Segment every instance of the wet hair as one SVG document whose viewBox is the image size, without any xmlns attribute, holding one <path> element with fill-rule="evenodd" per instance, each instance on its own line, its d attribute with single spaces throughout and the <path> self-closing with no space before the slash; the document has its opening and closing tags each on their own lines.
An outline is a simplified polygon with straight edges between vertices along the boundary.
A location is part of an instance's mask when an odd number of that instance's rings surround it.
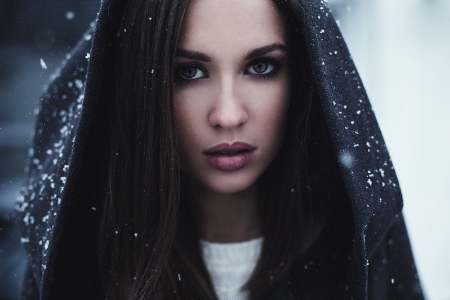
<svg viewBox="0 0 450 300">
<path fill-rule="evenodd" d="M 111 26 L 107 38 L 106 57 L 109 65 L 105 67 L 102 100 L 107 106 L 104 112 L 107 131 L 105 199 L 100 219 L 99 246 L 100 267 L 103 277 L 106 299 L 217 299 L 213 286 L 200 252 L 199 233 L 194 217 L 195 206 L 180 168 L 177 131 L 174 123 L 172 99 L 174 79 L 174 61 L 178 38 L 189 0 L 134 0 L 122 1 L 118 0 L 110 3 Z M 301 252 L 302 206 L 310 195 L 307 188 L 310 179 L 308 154 L 312 145 L 309 121 L 317 106 L 317 99 L 302 28 L 302 9 L 297 1 L 276 0 L 276 4 L 287 25 L 292 87 L 285 135 L 279 153 L 260 180 L 259 212 L 262 216 L 264 241 L 261 255 L 254 272 L 244 288 L 251 292 L 251 299 L 266 299 L 277 286 L 288 279 L 290 268 Z"/>
</svg>

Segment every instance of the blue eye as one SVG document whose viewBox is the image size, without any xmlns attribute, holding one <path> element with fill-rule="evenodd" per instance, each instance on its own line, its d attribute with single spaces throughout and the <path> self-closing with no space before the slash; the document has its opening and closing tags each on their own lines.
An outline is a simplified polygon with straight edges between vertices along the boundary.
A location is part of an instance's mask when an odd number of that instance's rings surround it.
<svg viewBox="0 0 450 300">
<path fill-rule="evenodd" d="M 252 64 L 248 67 L 246 71 L 248 74 L 257 75 L 268 75 L 274 72 L 275 68 L 275 65 L 266 61 L 260 61 Z"/>
<path fill-rule="evenodd" d="M 183 66 L 185 67 L 180 67 L 177 72 L 177 74 L 181 79 L 186 80 L 194 80 L 206 77 L 206 74 L 202 70 L 195 66 Z"/>
</svg>

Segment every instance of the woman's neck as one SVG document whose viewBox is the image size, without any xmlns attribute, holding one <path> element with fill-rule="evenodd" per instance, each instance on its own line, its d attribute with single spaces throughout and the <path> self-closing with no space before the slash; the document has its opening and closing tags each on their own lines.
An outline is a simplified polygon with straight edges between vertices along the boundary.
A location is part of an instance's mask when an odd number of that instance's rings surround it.
<svg viewBox="0 0 450 300">
<path fill-rule="evenodd" d="M 258 209 L 258 199 L 257 184 L 244 191 L 238 193 L 228 194 L 221 194 L 206 190 L 199 187 L 193 189 L 192 192 L 198 206 L 197 213 L 197 220 L 199 224 L 200 234 L 200 238 L 211 242 L 222 243 L 233 243 L 245 241 L 256 238 L 261 236 L 261 218 Z"/>
</svg>

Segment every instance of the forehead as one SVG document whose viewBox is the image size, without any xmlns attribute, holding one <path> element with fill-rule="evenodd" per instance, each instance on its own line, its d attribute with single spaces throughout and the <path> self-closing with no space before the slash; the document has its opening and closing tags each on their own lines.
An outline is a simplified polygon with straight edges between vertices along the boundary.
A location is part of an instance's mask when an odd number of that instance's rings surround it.
<svg viewBox="0 0 450 300">
<path fill-rule="evenodd" d="M 274 3 L 270 0 L 191 0 L 186 13 L 182 28 L 182 34 L 179 41 L 180 47 L 196 50 L 208 49 L 213 51 L 225 48 L 230 50 L 258 47 L 274 43 L 286 44 L 285 24 L 282 17 Z"/>
</svg>

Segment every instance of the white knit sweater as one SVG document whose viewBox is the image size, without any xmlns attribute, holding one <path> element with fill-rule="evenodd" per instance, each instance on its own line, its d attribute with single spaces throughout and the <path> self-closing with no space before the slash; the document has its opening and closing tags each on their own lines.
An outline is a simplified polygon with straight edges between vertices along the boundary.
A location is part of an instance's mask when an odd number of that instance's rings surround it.
<svg viewBox="0 0 450 300">
<path fill-rule="evenodd" d="M 247 300 L 249 295 L 244 291 L 239 290 L 249 279 L 255 267 L 260 255 L 263 239 L 263 237 L 240 243 L 225 243 L 227 244 L 213 243 L 202 240 L 200 242 L 204 261 L 209 272 L 217 295 L 220 300 Z"/>
</svg>

